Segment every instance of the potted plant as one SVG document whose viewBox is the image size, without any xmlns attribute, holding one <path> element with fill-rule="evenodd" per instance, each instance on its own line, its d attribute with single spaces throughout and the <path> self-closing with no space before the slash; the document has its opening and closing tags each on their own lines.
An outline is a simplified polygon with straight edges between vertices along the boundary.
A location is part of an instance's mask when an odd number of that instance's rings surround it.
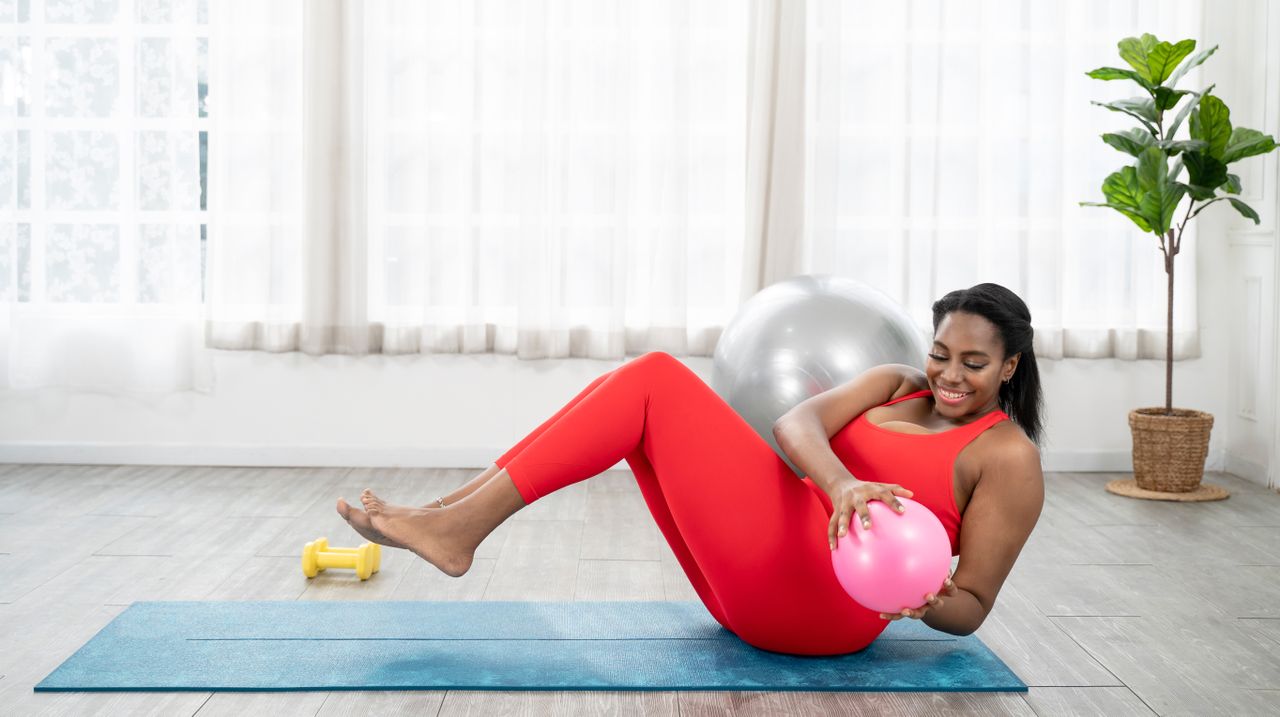
<svg viewBox="0 0 1280 717">
<path fill-rule="evenodd" d="M 1216 46 L 1192 55 L 1197 43 L 1190 38 L 1171 44 L 1146 33 L 1141 38 L 1128 37 L 1118 42 L 1119 55 L 1132 69 L 1101 67 L 1086 74 L 1098 80 L 1132 80 L 1142 88 L 1144 95 L 1112 102 L 1092 103 L 1134 117 L 1142 126 L 1100 136 L 1105 143 L 1134 158 L 1134 163 L 1109 175 L 1101 185 L 1106 202 L 1079 202 L 1083 206 L 1111 207 L 1130 219 L 1143 231 L 1158 236 L 1167 278 L 1166 402 L 1163 408 L 1136 408 L 1129 413 L 1136 485 L 1147 492 L 1182 493 L 1197 490 L 1202 476 L 1214 416 L 1192 409 L 1172 408 L 1174 262 L 1186 224 L 1211 205 L 1226 200 L 1242 215 L 1258 223 L 1259 215 L 1238 198 L 1242 188 L 1239 176 L 1228 171 L 1233 162 L 1273 151 L 1275 139 L 1256 130 L 1231 126 L 1229 109 L 1223 101 L 1210 93 L 1212 85 L 1200 92 L 1176 88 L 1177 81 L 1216 52 Z M 1176 134 L 1187 118 L 1189 139 L 1177 139 Z M 1182 107 L 1166 125 L 1166 115 L 1181 103 Z M 1186 199 L 1181 221 L 1175 223 L 1175 216 Z"/>
</svg>

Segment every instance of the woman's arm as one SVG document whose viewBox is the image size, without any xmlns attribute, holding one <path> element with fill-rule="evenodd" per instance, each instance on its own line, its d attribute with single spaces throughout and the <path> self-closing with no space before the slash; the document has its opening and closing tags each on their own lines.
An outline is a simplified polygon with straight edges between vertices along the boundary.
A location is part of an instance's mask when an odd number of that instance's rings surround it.
<svg viewBox="0 0 1280 717">
<path fill-rule="evenodd" d="M 997 595 L 1037 522 L 1043 506 L 1044 486 L 1039 453 L 1034 444 L 1027 442 L 999 450 L 990 464 L 984 465 L 973 494 L 965 509 L 960 532 L 960 559 L 952 579 L 959 591 L 958 595 L 945 598 L 942 608 L 930 608 L 922 617 L 923 622 L 942 631 L 959 635 L 969 635 L 980 626 L 992 609 Z"/>
<path fill-rule="evenodd" d="M 830 441 L 818 419 L 805 420 L 798 418 L 784 424 L 775 424 L 774 435 L 781 450 L 820 488 L 829 493 L 833 484 L 838 480 L 854 477 L 831 448 Z"/>
</svg>

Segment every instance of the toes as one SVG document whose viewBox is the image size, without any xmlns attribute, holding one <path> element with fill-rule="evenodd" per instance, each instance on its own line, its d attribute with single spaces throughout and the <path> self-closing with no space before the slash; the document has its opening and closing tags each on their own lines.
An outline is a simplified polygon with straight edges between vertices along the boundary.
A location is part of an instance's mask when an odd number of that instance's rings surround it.
<svg viewBox="0 0 1280 717">
<path fill-rule="evenodd" d="M 343 498 L 338 498 L 336 507 L 338 514 L 346 520 L 349 520 L 349 512 L 351 508 Z"/>
</svg>

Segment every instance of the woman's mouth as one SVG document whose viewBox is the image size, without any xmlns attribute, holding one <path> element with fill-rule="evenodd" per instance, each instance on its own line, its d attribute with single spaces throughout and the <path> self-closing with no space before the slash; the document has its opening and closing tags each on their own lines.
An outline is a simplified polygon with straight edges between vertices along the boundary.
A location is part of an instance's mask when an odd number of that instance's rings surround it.
<svg viewBox="0 0 1280 717">
<path fill-rule="evenodd" d="M 962 402 L 972 392 L 956 393 L 939 388 L 937 390 L 938 395 L 945 403 L 954 405 Z"/>
</svg>

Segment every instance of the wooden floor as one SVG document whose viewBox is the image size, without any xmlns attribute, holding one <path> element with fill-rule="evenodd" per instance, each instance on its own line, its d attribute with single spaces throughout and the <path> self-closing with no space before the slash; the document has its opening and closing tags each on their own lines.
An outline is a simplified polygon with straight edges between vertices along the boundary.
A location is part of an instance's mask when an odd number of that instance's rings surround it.
<svg viewBox="0 0 1280 717">
<path fill-rule="evenodd" d="M 1280 715 L 1280 495 L 1229 475 L 1211 473 L 1204 478 L 1233 492 L 1226 501 L 1194 504 L 1134 500 L 1105 493 L 1102 485 L 1118 475 L 1048 473 L 1046 511 L 978 636 L 1030 686 L 1029 693 L 624 692 L 513 692 L 471 691 L 262 693 L 34 693 L 31 688 L 134 600 L 697 600 L 695 594 L 654 524 L 628 471 L 612 471 L 548 496 L 516 514 L 484 543 L 469 574 L 452 580 L 406 551 L 385 549 L 381 574 L 362 584 L 347 572 L 308 581 L 299 570 L 302 544 L 324 534 L 337 546 L 361 542 L 333 510 L 339 495 L 355 502 L 362 487 L 373 487 L 390 501 L 421 504 L 466 481 L 479 470 L 219 468 L 0 464 L 0 714 L 317 715 L 597 714 L 1088 715 Z"/>
</svg>

